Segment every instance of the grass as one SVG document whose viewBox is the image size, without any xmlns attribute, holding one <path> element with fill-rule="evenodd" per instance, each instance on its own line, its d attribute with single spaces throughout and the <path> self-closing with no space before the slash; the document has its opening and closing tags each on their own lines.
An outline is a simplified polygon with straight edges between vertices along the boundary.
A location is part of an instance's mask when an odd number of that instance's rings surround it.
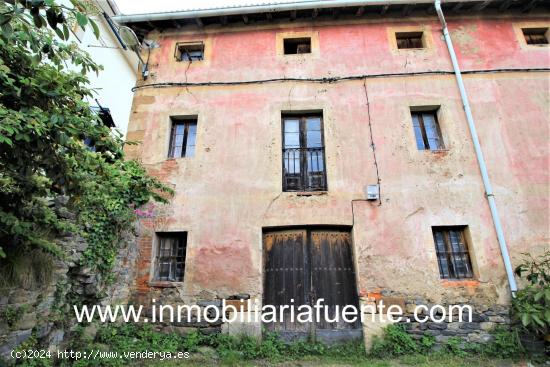
<svg viewBox="0 0 550 367">
<path fill-rule="evenodd" d="M 458 339 L 440 346 L 438 350 L 433 350 L 433 339 L 413 340 L 401 326 L 395 325 L 386 328 L 383 336 L 374 340 L 372 350 L 367 354 L 362 340 L 334 346 L 299 341 L 288 344 L 280 340 L 276 334 L 265 332 L 261 342 L 249 336 L 236 337 L 225 334 L 203 335 L 196 331 L 185 336 L 159 333 L 149 325 L 121 324 L 100 327 L 96 336 L 90 339 L 82 328 L 72 334 L 71 343 L 67 348 L 78 351 L 88 350 L 115 351 L 119 353 L 139 351 L 173 353 L 177 351 L 186 351 L 190 353 L 190 358 L 177 360 L 135 360 L 130 357 L 97 360 L 59 361 L 61 366 L 81 367 L 94 366 L 110 367 L 135 366 L 157 366 L 164 367 L 187 366 L 298 366 L 305 367 L 338 366 L 401 367 L 407 366 L 446 367 L 473 366 L 516 366 L 521 360 L 525 360 L 525 353 L 517 344 L 517 339 L 510 330 L 496 330 L 494 341 L 483 346 L 460 343 Z M 22 364 L 28 366 L 51 366 L 53 361 L 49 363 L 35 364 Z"/>
<path fill-rule="evenodd" d="M 341 367 L 349 366 L 370 367 L 476 367 L 487 367 L 520 366 L 520 362 L 502 359 L 492 359 L 485 357 L 472 356 L 460 357 L 447 354 L 431 354 L 429 355 L 409 355 L 393 359 L 385 359 L 365 357 L 363 359 L 352 362 L 332 357 L 307 356 L 297 360 L 279 362 L 275 362 L 263 359 L 247 361 L 238 358 L 232 359 L 213 359 L 198 355 L 192 355 L 189 360 L 179 361 L 162 362 L 156 361 L 150 361 L 146 363 L 138 362 L 132 366 L 145 366 L 173 367 L 180 366 L 207 367 L 214 366 L 273 367 L 277 366 L 302 367 L 336 366 Z"/>
</svg>

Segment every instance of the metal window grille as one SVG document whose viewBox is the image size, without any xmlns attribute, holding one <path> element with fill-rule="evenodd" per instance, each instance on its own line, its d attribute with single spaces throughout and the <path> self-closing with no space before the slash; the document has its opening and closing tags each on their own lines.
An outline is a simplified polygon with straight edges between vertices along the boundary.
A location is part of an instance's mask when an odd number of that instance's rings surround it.
<svg viewBox="0 0 550 367">
<path fill-rule="evenodd" d="M 435 111 L 430 112 L 411 112 L 413 125 L 418 150 L 437 150 L 444 149 L 443 139 L 442 139 L 440 127 L 437 119 L 437 115 Z"/>
<path fill-rule="evenodd" d="M 472 267 L 467 244 L 464 235 L 464 227 L 433 227 L 433 234 L 438 262 L 441 278 L 446 279 L 465 279 L 473 277 Z"/>
<path fill-rule="evenodd" d="M 316 114 L 311 116 L 291 116 L 283 117 L 283 191 L 323 191 L 327 190 L 325 159 L 322 118 Z"/>
<path fill-rule="evenodd" d="M 173 120 L 172 125 L 168 158 L 190 157 L 194 156 L 195 151 L 196 131 L 197 125 L 196 120 L 183 121 Z"/>
<path fill-rule="evenodd" d="M 155 280 L 162 281 L 174 281 L 179 282 L 183 281 L 185 265 L 186 245 L 186 234 L 170 235 L 163 234 L 158 236 L 158 246 L 157 250 Z"/>
</svg>

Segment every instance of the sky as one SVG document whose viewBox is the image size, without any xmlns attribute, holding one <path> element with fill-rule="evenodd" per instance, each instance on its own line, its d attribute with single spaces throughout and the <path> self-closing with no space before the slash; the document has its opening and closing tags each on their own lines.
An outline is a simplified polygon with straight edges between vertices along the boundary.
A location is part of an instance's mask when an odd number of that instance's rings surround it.
<svg viewBox="0 0 550 367">
<path fill-rule="evenodd" d="M 114 0 L 122 14 L 135 14 L 157 12 L 198 9 L 224 7 L 248 5 L 256 5 L 270 3 L 274 3 L 297 2 L 297 0 L 182 0 L 157 0 L 153 1 L 137 0 Z"/>
</svg>

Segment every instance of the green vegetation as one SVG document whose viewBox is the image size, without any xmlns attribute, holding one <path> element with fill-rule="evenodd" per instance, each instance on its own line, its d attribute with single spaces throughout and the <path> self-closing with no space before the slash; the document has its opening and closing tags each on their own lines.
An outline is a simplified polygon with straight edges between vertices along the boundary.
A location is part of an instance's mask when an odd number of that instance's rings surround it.
<svg viewBox="0 0 550 367">
<path fill-rule="evenodd" d="M 451 337 L 442 347 L 438 352 L 459 357 L 466 357 L 470 355 L 476 355 L 491 358 L 507 358 L 514 359 L 523 357 L 525 353 L 519 341 L 516 331 L 503 328 L 497 328 L 493 333 L 494 340 L 486 344 L 465 343 L 460 337 Z M 403 324 L 395 324 L 387 327 L 382 338 L 375 338 L 370 355 L 377 357 L 394 357 L 417 354 L 426 355 L 433 353 L 433 347 L 435 344 L 435 339 L 431 336 L 425 335 L 419 340 L 415 340 L 411 335 L 406 332 Z"/>
<path fill-rule="evenodd" d="M 20 321 L 23 316 L 27 311 L 28 309 L 28 305 L 24 305 L 19 307 L 9 306 L 3 310 L 0 314 L 0 319 L 3 319 L 8 325 L 10 327 L 14 326 L 18 321 Z"/>
<path fill-rule="evenodd" d="M 190 353 L 190 359 L 176 361 L 146 360 L 137 360 L 118 358 L 97 360 L 83 359 L 76 361 L 59 361 L 63 366 L 124 366 L 128 365 L 145 366 L 199 366 L 212 365 L 259 366 L 285 365 L 296 363 L 303 366 L 332 365 L 375 366 L 497 366 L 503 358 L 517 360 L 524 357 L 524 353 L 515 336 L 509 331 L 501 329 L 494 331 L 494 341 L 485 345 L 463 343 L 458 339 L 452 339 L 438 350 L 430 349 L 433 345 L 431 338 L 417 341 L 410 337 L 401 326 L 395 325 L 388 327 L 383 337 L 376 340 L 371 353 L 366 353 L 363 342 L 359 341 L 332 346 L 302 341 L 291 343 L 285 343 L 272 333 L 266 333 L 261 342 L 249 336 L 234 337 L 224 334 L 203 335 L 197 332 L 192 332 L 184 336 L 157 332 L 149 325 L 124 324 L 100 327 L 94 339 L 86 336 L 85 327 L 80 327 L 68 348 L 73 350 L 86 351 L 92 350 L 126 352 L 146 351 L 155 352 L 169 352 L 186 351 Z M 51 365 L 51 361 L 44 361 L 44 366 Z M 382 352 L 384 347 L 388 353 Z"/>
<path fill-rule="evenodd" d="M 71 7 L 56 4 L 54 0 L 0 2 L 0 277 L 5 285 L 24 286 L 45 280 L 44 270 L 48 264 L 35 268 L 43 270 L 29 272 L 44 254 L 63 259 L 67 255 L 56 239 L 69 232 L 80 234 L 89 244 L 82 263 L 98 270 L 107 281 L 123 231 L 129 230 L 136 216 L 135 210 L 152 199 L 163 203 L 165 194 L 172 191 L 149 176 L 138 162 L 124 160 L 122 137 L 102 124 L 85 99 L 93 97 L 94 92 L 88 88 L 87 72 L 99 72 L 101 67 L 69 40 L 69 27 L 76 22 L 82 27 L 91 26 L 97 37 L 99 30 L 88 14 L 94 11 L 89 4 L 73 0 Z M 68 198 L 62 209 L 52 206 L 52 198 Z M 23 260 L 33 253 L 33 260 Z M 81 72 L 71 71 L 70 64 Z M 84 140 L 92 142 L 92 147 L 85 144 Z"/>
<path fill-rule="evenodd" d="M 519 277 L 524 277 L 529 283 L 527 286 L 517 292 L 516 296 L 512 301 L 514 321 L 520 325 L 525 333 L 531 333 L 542 337 L 550 335 L 550 251 L 546 251 L 543 255 L 536 259 L 529 254 L 524 254 L 525 258 L 523 263 L 514 270 Z"/>
</svg>

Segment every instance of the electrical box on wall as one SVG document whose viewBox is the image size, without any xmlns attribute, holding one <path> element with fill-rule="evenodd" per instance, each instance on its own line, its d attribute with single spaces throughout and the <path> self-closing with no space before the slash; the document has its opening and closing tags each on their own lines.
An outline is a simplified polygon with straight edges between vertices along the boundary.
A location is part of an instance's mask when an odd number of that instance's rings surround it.
<svg viewBox="0 0 550 367">
<path fill-rule="evenodd" d="M 379 200 L 379 185 L 377 184 L 375 185 L 370 185 L 366 186 L 366 196 L 367 200 Z"/>
</svg>

